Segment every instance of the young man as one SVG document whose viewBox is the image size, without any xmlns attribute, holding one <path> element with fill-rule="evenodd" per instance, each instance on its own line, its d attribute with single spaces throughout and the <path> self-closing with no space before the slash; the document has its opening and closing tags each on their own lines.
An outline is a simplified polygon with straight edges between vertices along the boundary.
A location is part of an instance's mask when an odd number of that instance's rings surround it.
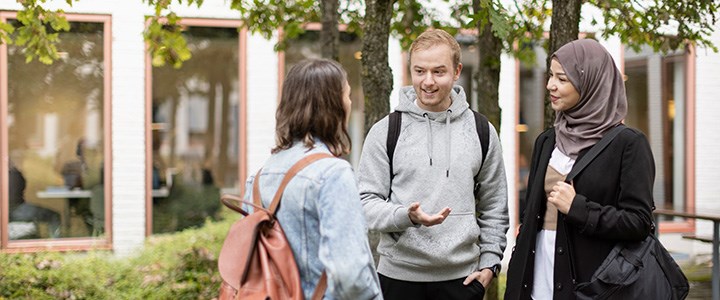
<svg viewBox="0 0 720 300">
<path fill-rule="evenodd" d="M 382 233 L 377 251 L 380 256 L 378 271 L 385 299 L 481 299 L 485 288 L 498 273 L 506 242 L 506 233 L 508 226 L 506 179 L 499 140 L 495 129 L 490 124 L 488 150 L 484 163 L 474 117 L 462 88 L 454 85 L 462 69 L 459 43 L 443 30 L 429 30 L 419 36 L 411 46 L 409 60 L 413 86 L 403 88 L 400 93 L 400 102 L 395 111 L 401 112 L 402 123 L 392 162 L 387 153 L 388 117 L 382 119 L 371 128 L 365 140 L 358 171 L 360 193 L 369 229 Z M 482 184 L 476 200 L 473 192 L 475 180 Z"/>
</svg>

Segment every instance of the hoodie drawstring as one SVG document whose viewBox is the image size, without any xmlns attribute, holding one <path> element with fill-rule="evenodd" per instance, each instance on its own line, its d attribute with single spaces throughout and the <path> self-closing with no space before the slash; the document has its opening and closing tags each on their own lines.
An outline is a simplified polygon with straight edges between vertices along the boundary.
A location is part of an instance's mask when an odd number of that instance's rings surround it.
<svg viewBox="0 0 720 300">
<path fill-rule="evenodd" d="M 452 112 L 449 108 L 446 112 L 446 134 L 448 139 L 446 143 L 446 177 L 449 177 L 450 162 L 451 152 L 451 138 L 450 119 L 450 115 Z M 423 116 L 425 119 L 427 126 L 427 151 L 429 159 L 430 166 L 432 166 L 433 140 L 431 125 L 431 122 L 427 113 L 424 113 Z"/>
<path fill-rule="evenodd" d="M 450 162 L 451 144 L 451 140 L 450 119 L 450 114 L 453 112 L 449 109 L 447 110 L 446 119 L 446 129 L 447 135 L 446 150 L 446 177 L 449 177 Z"/>
<path fill-rule="evenodd" d="M 430 166 L 432 166 L 432 136 L 431 123 L 429 117 L 427 113 L 424 113 L 423 116 L 425 118 L 427 126 L 427 138 L 428 140 L 427 145 L 427 149 L 429 160 Z"/>
</svg>

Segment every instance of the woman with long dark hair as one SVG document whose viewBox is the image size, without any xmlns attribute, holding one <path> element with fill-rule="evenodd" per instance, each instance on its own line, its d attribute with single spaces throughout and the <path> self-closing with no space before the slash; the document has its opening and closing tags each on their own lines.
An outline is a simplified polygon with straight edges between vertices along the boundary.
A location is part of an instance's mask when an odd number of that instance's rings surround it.
<svg viewBox="0 0 720 300">
<path fill-rule="evenodd" d="M 345 71 L 337 62 L 323 59 L 312 59 L 302 61 L 291 68 L 284 81 L 281 98 L 276 115 L 276 144 L 258 176 L 248 179 L 245 200 L 252 202 L 253 182 L 259 179 L 259 189 L 263 206 L 268 207 L 284 176 L 295 163 L 311 154 L 326 153 L 335 157 L 316 161 L 296 174 L 285 189 L 276 215 L 290 244 L 300 273 L 301 285 L 306 299 L 310 299 L 323 271 L 327 274 L 327 288 L 324 299 L 377 299 L 382 298 L 367 238 L 367 230 L 354 174 L 349 162 L 338 157 L 350 151 L 350 141 L 347 128 L 351 106 L 350 89 Z"/>
</svg>

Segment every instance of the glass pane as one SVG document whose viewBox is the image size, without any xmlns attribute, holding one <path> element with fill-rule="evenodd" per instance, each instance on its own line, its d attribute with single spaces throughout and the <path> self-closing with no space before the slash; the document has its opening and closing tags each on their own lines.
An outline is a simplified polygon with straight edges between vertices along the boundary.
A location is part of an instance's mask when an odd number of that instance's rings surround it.
<svg viewBox="0 0 720 300">
<path fill-rule="evenodd" d="M 664 91 L 663 92 L 664 120 L 666 131 L 663 145 L 664 149 L 664 164 L 666 165 L 664 177 L 666 193 L 664 206 L 678 210 L 684 210 L 685 204 L 685 191 L 684 187 L 685 175 L 685 165 L 684 163 L 685 151 L 685 69 L 684 56 L 667 57 L 664 61 L 663 80 Z M 657 200 L 656 205 L 660 205 Z"/>
<path fill-rule="evenodd" d="M 349 156 L 349 160 L 353 165 L 357 165 L 364 136 L 364 117 L 363 113 L 364 105 L 364 97 L 362 89 L 361 73 L 362 69 L 361 60 L 362 41 L 356 35 L 340 32 L 340 36 L 339 61 L 346 71 L 348 75 L 348 82 L 351 88 L 351 92 L 352 108 L 348 131 L 351 138 L 353 149 Z M 288 41 L 288 45 L 285 52 L 285 72 L 289 71 L 291 67 L 301 60 L 309 58 L 321 58 L 321 44 L 319 43 L 320 31 L 307 31 L 297 38 Z"/>
<path fill-rule="evenodd" d="M 237 189 L 239 168 L 238 121 L 239 100 L 238 73 L 238 31 L 234 28 L 193 27 L 186 27 L 184 34 L 193 57 L 178 70 L 170 66 L 152 68 L 152 156 L 153 220 L 152 229 L 153 233 L 173 232 L 203 224 L 206 218 L 215 217 L 219 209 L 220 188 Z"/>
<path fill-rule="evenodd" d="M 58 47 L 60 59 L 50 66 L 34 61 L 27 64 L 21 48 L 13 45 L 8 45 L 8 130 L 10 163 L 9 190 L 9 231 L 11 240 L 37 238 L 82 237 L 96 236 L 104 233 L 103 158 L 103 112 L 104 108 L 103 89 L 104 60 L 103 23 L 72 22 L 70 32 L 61 32 Z"/>
<path fill-rule="evenodd" d="M 626 84 L 629 108 L 626 123 L 630 126 L 640 129 L 648 136 L 656 162 L 656 177 L 654 191 L 654 199 L 656 207 L 680 210 L 685 210 L 686 203 L 685 194 L 685 101 L 686 92 L 685 87 L 685 54 L 681 52 L 664 55 L 644 49 L 638 53 L 626 48 L 625 62 Z M 673 219 L 668 216 L 667 220 Z"/>
<path fill-rule="evenodd" d="M 626 125 L 639 129 L 647 134 L 649 131 L 648 108 L 648 86 L 647 65 L 647 61 L 643 60 L 636 62 L 626 62 L 625 70 L 626 82 L 625 80 L 628 105 L 628 112 L 626 120 Z"/>
</svg>

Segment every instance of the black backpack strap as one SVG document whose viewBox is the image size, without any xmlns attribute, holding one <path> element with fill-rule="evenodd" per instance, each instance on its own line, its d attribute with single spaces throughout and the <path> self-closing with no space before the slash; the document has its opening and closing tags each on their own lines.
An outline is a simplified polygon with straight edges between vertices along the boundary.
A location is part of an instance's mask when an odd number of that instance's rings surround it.
<svg viewBox="0 0 720 300">
<path fill-rule="evenodd" d="M 471 109 L 474 115 L 476 125 L 476 129 L 481 145 L 482 156 L 481 165 L 479 170 L 475 177 L 477 178 L 483 165 L 487 155 L 489 146 L 489 130 L 488 119 L 482 114 Z M 474 194 L 477 199 L 480 188 L 480 182 L 479 180 L 475 182 L 474 189 Z"/>
<path fill-rule="evenodd" d="M 486 157 L 488 152 L 489 142 L 489 130 L 488 119 L 482 114 L 473 110 L 471 110 L 474 114 L 477 132 L 481 145 L 482 150 L 482 154 L 481 169 Z"/>
<path fill-rule="evenodd" d="M 604 135 L 583 157 L 578 160 L 576 160 L 570 172 L 566 177 L 565 182 L 570 183 L 590 162 L 596 158 L 598 154 L 602 152 L 619 133 L 627 127 L 622 124 L 620 124 L 613 128 Z M 570 269 L 573 282 L 575 283 L 577 278 L 575 268 L 573 261 L 573 251 L 571 238 L 567 231 L 567 225 L 563 226 L 567 240 L 568 254 L 570 258 Z M 563 221 L 565 220 L 565 216 L 563 216 Z"/>
<path fill-rule="evenodd" d="M 608 146 L 611 141 L 623 130 L 627 127 L 622 124 L 618 125 L 609 131 L 602 137 L 600 141 L 595 144 L 583 157 L 574 163 L 573 167 L 566 177 L 565 181 L 569 183 L 573 180 L 575 176 L 579 174 L 595 157 Z"/>
<path fill-rule="evenodd" d="M 391 181 L 394 176 L 393 164 L 393 160 L 394 152 L 396 147 L 400 132 L 402 120 L 402 113 L 395 111 L 389 114 L 389 121 L 387 139 L 386 145 L 389 167 Z"/>
<path fill-rule="evenodd" d="M 394 153 L 400 133 L 402 121 L 402 113 L 395 111 L 389 114 L 388 131 L 386 144 L 390 175 L 391 181 L 394 176 L 393 161 Z M 482 158 L 480 170 L 481 170 L 488 152 L 489 144 L 489 130 L 488 119 L 482 114 L 473 110 L 470 110 L 473 112 L 476 125 L 476 130 L 481 144 Z M 480 187 L 480 182 L 476 181 L 474 188 L 474 192 L 476 197 Z M 479 174 L 479 170 L 475 177 Z"/>
</svg>

